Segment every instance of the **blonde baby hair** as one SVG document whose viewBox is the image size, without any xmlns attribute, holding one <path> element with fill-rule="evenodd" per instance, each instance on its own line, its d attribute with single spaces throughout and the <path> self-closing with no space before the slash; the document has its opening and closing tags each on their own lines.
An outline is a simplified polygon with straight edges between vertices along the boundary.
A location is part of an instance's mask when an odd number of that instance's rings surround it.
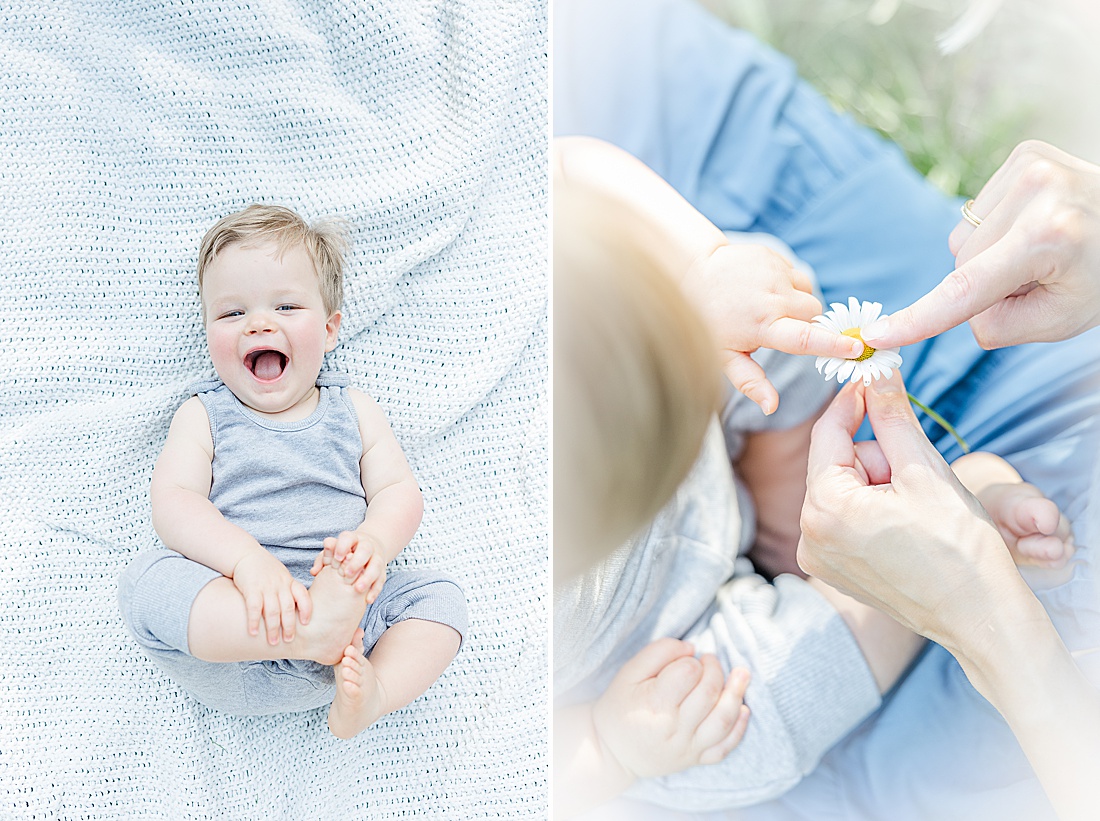
<svg viewBox="0 0 1100 821">
<path fill-rule="evenodd" d="M 201 295 L 205 271 L 221 251 L 234 244 L 256 245 L 271 241 L 275 242 L 279 256 L 294 247 L 302 247 L 313 262 L 318 278 L 324 306 L 329 315 L 339 310 L 343 300 L 343 279 L 344 259 L 350 245 L 348 237 L 349 228 L 345 220 L 330 217 L 309 223 L 289 208 L 274 205 L 252 204 L 242 210 L 223 217 L 205 234 L 200 245 L 197 268 L 198 286 Z"/>
<path fill-rule="evenodd" d="M 606 218 L 615 208 L 590 192 L 583 195 L 563 184 L 554 193 L 554 508 L 555 576 L 560 581 L 595 564 L 650 522 L 673 494 L 698 457 L 706 430 L 719 404 L 721 377 L 715 341 L 672 277 L 645 253 L 627 227 Z"/>
</svg>

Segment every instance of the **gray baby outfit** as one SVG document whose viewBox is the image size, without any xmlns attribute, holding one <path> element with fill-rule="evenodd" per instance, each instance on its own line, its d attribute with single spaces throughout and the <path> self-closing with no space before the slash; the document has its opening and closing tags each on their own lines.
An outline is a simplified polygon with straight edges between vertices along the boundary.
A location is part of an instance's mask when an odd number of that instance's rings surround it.
<svg viewBox="0 0 1100 821">
<path fill-rule="evenodd" d="M 202 382 L 192 388 L 207 409 L 214 448 L 210 499 L 227 520 L 243 528 L 287 567 L 293 577 L 308 587 L 312 580 L 309 570 L 326 537 L 359 527 L 367 508 L 358 465 L 363 451 L 357 416 L 348 393 L 345 375 L 325 372 L 318 377 L 320 396 L 316 410 L 305 419 L 289 422 L 266 419 L 250 411 L 218 379 Z M 187 629 L 191 605 L 202 588 L 222 574 L 164 547 L 140 554 L 119 577 L 119 600 L 124 620 L 145 652 L 174 680 L 204 705 L 240 715 L 302 711 L 329 704 L 334 696 L 333 668 L 312 661 L 292 660 L 216 663 L 199 660 L 188 653 Z M 368 653 L 387 627 L 412 617 L 447 624 L 464 636 L 467 628 L 466 602 L 457 582 L 436 572 L 398 570 L 390 573 L 378 598 L 367 609 L 361 624 Z"/>
<path fill-rule="evenodd" d="M 755 540 L 755 515 L 751 495 L 730 466 L 741 454 L 746 433 L 791 429 L 808 419 L 830 397 L 832 389 L 814 369 L 814 359 L 760 349 L 752 358 L 760 363 L 782 398 L 777 412 L 766 418 L 752 402 L 730 387 L 724 409 L 710 427 L 700 455 L 691 472 L 650 525 L 577 580 L 554 589 L 554 692 L 558 707 L 597 699 L 624 664 L 648 644 L 664 636 L 692 641 L 697 653 L 716 653 L 725 672 L 736 666 L 747 666 L 753 674 L 744 700 L 752 714 L 742 742 L 720 763 L 635 782 L 625 795 L 686 812 L 728 809 L 767 800 L 791 788 L 815 766 L 825 752 L 880 704 L 879 691 L 855 640 L 839 613 L 805 580 L 782 574 L 771 584 L 757 574 L 746 554 Z"/>
</svg>

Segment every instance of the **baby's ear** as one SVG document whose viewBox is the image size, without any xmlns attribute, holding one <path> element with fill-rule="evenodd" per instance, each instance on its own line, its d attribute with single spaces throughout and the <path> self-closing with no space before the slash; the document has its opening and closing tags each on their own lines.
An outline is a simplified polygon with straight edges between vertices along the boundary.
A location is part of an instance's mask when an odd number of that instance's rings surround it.
<svg viewBox="0 0 1100 821">
<path fill-rule="evenodd" d="M 333 351 L 337 343 L 338 333 L 342 315 L 340 311 L 335 311 L 329 318 L 326 323 L 326 335 L 325 352 Z"/>
</svg>

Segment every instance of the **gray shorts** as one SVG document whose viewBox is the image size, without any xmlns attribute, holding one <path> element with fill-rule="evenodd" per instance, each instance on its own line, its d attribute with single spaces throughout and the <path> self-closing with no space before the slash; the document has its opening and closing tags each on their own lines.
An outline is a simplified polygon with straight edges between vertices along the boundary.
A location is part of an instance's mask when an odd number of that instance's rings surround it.
<svg viewBox="0 0 1100 821">
<path fill-rule="evenodd" d="M 123 619 L 147 655 L 174 681 L 205 706 L 238 715 L 257 715 L 303 711 L 330 704 L 335 690 L 333 667 L 307 660 L 286 660 L 221 663 L 201 661 L 188 653 L 187 630 L 191 607 L 201 588 L 222 574 L 166 548 L 142 552 L 120 575 L 118 596 Z M 447 624 L 465 637 L 467 626 L 466 600 L 457 582 L 443 574 L 417 570 L 398 570 L 389 574 L 380 595 L 367 609 L 360 626 L 364 631 L 364 650 L 369 652 L 387 627 L 410 618 Z M 299 578 L 299 567 L 291 570 Z"/>
</svg>

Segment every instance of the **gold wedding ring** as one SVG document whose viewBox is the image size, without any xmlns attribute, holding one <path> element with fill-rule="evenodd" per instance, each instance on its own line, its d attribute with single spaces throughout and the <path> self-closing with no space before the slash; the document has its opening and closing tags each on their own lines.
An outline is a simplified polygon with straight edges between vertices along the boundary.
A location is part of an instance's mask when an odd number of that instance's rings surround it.
<svg viewBox="0 0 1100 821">
<path fill-rule="evenodd" d="M 970 199 L 961 205 L 961 212 L 964 219 L 975 227 L 979 227 L 983 220 L 972 212 L 971 207 L 974 203 L 974 199 Z"/>
</svg>

